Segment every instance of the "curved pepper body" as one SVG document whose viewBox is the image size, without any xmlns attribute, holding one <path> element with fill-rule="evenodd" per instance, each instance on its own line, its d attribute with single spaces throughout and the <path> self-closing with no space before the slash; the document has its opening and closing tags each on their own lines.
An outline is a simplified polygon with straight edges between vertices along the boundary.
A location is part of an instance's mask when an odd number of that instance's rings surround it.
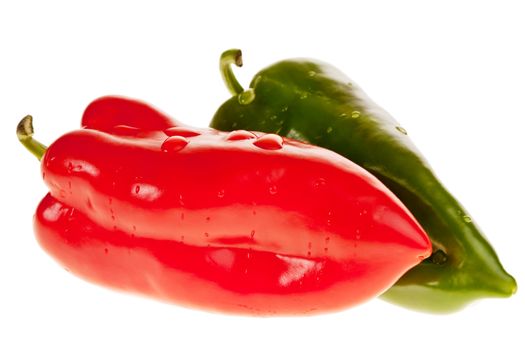
<svg viewBox="0 0 525 350">
<path fill-rule="evenodd" d="M 516 291 L 516 282 L 502 267 L 495 252 L 466 211 L 438 180 L 427 162 L 410 140 L 405 130 L 384 110 L 371 101 L 359 87 L 342 73 L 327 64 L 306 60 L 285 60 L 272 65 L 258 73 L 252 81 L 249 90 L 231 98 L 218 109 L 210 125 L 219 130 L 243 129 L 277 133 L 281 135 L 324 147 L 335 151 L 360 165 L 372 173 L 395 193 L 420 222 L 432 240 L 434 253 L 431 257 L 407 273 L 383 296 L 388 300 L 410 307 L 422 310 L 444 312 L 454 311 L 474 299 L 485 296 L 509 296 Z"/>
<path fill-rule="evenodd" d="M 383 292 L 405 272 L 430 254 L 430 242 L 418 223 L 394 195 L 372 175 L 348 160 L 330 151 L 272 135 L 248 132 L 240 130 L 229 133 L 178 126 L 155 130 L 126 127 L 104 124 L 104 131 L 86 128 L 68 133 L 49 146 L 42 160 L 42 173 L 51 193 L 41 202 L 36 217 L 36 231 L 41 244 L 70 271 L 91 280 L 121 289 L 135 291 L 178 303 L 234 313 L 277 314 L 303 314 L 336 310 L 362 302 Z"/>
<path fill-rule="evenodd" d="M 175 122 L 168 116 L 160 111 L 141 101 L 118 96 L 103 96 L 91 102 L 86 108 L 82 116 L 81 125 L 84 128 L 94 129 L 102 131 L 113 132 L 120 127 L 120 132 L 132 128 L 140 129 L 142 131 L 157 131 L 176 126 Z"/>
</svg>

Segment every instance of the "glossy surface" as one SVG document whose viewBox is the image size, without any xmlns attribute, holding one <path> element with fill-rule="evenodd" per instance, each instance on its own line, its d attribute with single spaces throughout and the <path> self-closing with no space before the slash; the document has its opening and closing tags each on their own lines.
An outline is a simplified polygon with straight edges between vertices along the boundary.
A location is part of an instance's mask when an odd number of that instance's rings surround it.
<svg viewBox="0 0 525 350">
<path fill-rule="evenodd" d="M 42 160 L 42 170 L 51 193 L 42 202 L 37 213 L 35 227 L 42 246 L 70 271 L 93 281 L 121 289 L 142 293 L 180 304 L 228 312 L 269 315 L 319 313 L 348 307 L 380 294 L 405 272 L 430 254 L 430 243 L 425 233 L 398 199 L 372 175 L 348 160 L 330 151 L 272 135 L 256 134 L 252 137 L 231 138 L 232 134 L 200 129 L 197 135 L 186 137 L 164 130 L 178 125 L 159 118 L 161 129 L 150 128 L 131 136 L 127 133 L 112 134 L 113 126 L 107 121 L 101 124 L 104 131 L 93 129 L 98 103 L 103 105 L 112 99 L 102 99 L 88 107 L 89 115 L 82 118 L 85 128 L 64 135 L 49 146 Z M 119 125 L 126 125 L 127 107 L 112 113 Z M 140 126 L 142 122 L 131 118 L 130 127 Z M 141 115 L 156 115 L 144 108 Z"/>
<path fill-rule="evenodd" d="M 141 131 L 156 131 L 165 129 L 170 130 L 170 128 L 184 126 L 181 124 L 176 124 L 166 115 L 156 109 L 152 108 L 147 104 L 141 101 L 118 96 L 104 96 L 95 100 L 88 105 L 85 110 L 82 117 L 81 126 L 85 128 L 97 129 L 102 131 L 113 132 L 115 128 L 123 127 L 126 128 L 134 128 Z"/>
<path fill-rule="evenodd" d="M 429 165 L 410 140 L 405 129 L 396 122 L 388 113 L 371 101 L 359 87 L 342 73 L 327 64 L 309 60 L 284 60 L 262 70 L 253 79 L 248 90 L 232 97 L 219 108 L 210 125 L 214 128 L 222 130 L 231 130 L 238 128 L 274 133 L 324 147 L 335 151 L 360 165 L 375 175 L 397 195 L 421 224 L 432 240 L 434 252 L 432 256 L 406 274 L 384 295 L 386 299 L 405 306 L 422 310 L 444 312 L 457 310 L 469 302 L 480 297 L 512 295 L 516 290 L 516 282 L 503 268 L 495 252 L 467 212 L 437 179 Z M 253 99 L 249 104 L 239 102 L 239 96 L 249 91 Z M 226 81 L 232 91 L 239 86 Z M 235 78 L 231 75 L 226 75 L 230 80 Z"/>
</svg>

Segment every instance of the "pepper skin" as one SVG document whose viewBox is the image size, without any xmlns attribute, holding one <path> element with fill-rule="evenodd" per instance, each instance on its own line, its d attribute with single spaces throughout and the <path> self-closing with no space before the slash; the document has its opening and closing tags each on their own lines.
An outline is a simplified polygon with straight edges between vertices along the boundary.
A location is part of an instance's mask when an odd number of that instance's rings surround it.
<svg viewBox="0 0 525 350">
<path fill-rule="evenodd" d="M 144 131 L 156 131 L 182 125 L 176 124 L 170 117 L 156 109 L 141 101 L 118 96 L 103 96 L 91 102 L 86 108 L 82 116 L 81 125 L 83 128 L 94 129 L 111 133 L 117 128 L 122 133 L 127 127 L 130 132 L 134 128 Z"/>
<path fill-rule="evenodd" d="M 248 90 L 244 91 L 233 75 L 231 64 L 242 65 L 240 50 L 229 50 L 221 57 L 221 70 L 227 86 L 234 95 L 218 109 L 210 126 L 220 130 L 244 129 L 275 133 L 330 149 L 350 159 L 372 173 L 400 198 L 421 224 L 433 242 L 433 255 L 403 276 L 383 297 L 387 300 L 416 310 L 436 312 L 450 312 L 458 310 L 472 300 L 482 297 L 506 297 L 516 292 L 516 281 L 503 268 L 496 254 L 468 213 L 437 179 L 430 166 L 411 141 L 406 132 L 388 113 L 372 102 L 356 84 L 335 68 L 323 63 L 307 60 L 285 60 L 272 65 L 259 72 L 252 81 Z"/>
<path fill-rule="evenodd" d="M 46 149 L 42 159 L 42 174 L 51 192 L 40 202 L 35 218 L 35 228 L 38 240 L 43 248 L 71 272 L 91 281 L 119 289 L 140 293 L 182 305 L 230 313 L 260 315 L 298 315 L 340 310 L 379 295 L 409 269 L 431 254 L 430 241 L 415 219 L 395 196 L 373 176 L 350 161 L 330 151 L 273 135 L 237 130 L 229 133 L 193 128 L 170 121 L 146 104 L 121 98 L 109 97 L 97 100 L 88 107 L 82 120 L 83 128 L 62 136 Z M 30 121 L 24 120 L 19 128 L 19 138 L 26 144 L 33 142 Z M 149 125 L 141 118 L 151 118 Z M 142 109 L 132 108 L 137 103 Z"/>
</svg>

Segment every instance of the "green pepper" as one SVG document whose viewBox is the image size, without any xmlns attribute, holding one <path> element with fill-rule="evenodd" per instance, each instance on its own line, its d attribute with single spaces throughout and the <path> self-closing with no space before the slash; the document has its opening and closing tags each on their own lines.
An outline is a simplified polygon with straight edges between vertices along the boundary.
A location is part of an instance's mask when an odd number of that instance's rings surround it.
<svg viewBox="0 0 525 350">
<path fill-rule="evenodd" d="M 515 279 L 505 271 L 493 249 L 469 214 L 438 180 L 430 166 L 408 137 L 406 131 L 384 110 L 371 101 L 356 84 L 332 66 L 312 60 L 285 60 L 272 65 L 259 72 L 253 79 L 248 90 L 244 90 L 233 75 L 232 65 L 242 66 L 241 50 L 230 50 L 223 53 L 220 64 L 223 77 L 233 96 L 218 109 L 211 123 L 212 128 L 223 130 L 245 129 L 273 133 L 324 147 L 339 153 L 365 168 L 391 189 L 412 213 L 428 233 L 433 245 L 432 255 L 407 273 L 381 297 L 391 302 L 421 311 L 440 312 L 452 312 L 460 309 L 473 300 L 484 297 L 506 297 L 515 293 L 517 286 Z"/>
</svg>

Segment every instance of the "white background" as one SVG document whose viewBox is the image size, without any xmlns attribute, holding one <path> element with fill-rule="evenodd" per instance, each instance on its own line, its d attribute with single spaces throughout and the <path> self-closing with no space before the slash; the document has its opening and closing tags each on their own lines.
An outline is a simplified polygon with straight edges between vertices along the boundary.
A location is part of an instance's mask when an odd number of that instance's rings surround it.
<svg viewBox="0 0 525 350">
<path fill-rule="evenodd" d="M 335 64 L 365 89 L 372 98 L 396 117 L 429 160 L 445 184 L 457 196 L 481 226 L 507 268 L 522 284 L 525 280 L 523 259 L 525 175 L 523 168 L 525 101 L 525 12 L 516 1 L 440 1 L 432 2 L 412 1 L 317 1 L 197 2 L 178 6 L 174 2 L 98 1 L 1 1 L 0 6 L 0 122 L 2 162 L 1 168 L 0 301 L 0 349 L 290 349 L 362 349 L 384 347 L 400 349 L 524 348 L 525 305 L 522 290 L 510 299 L 484 299 L 459 312 L 447 315 L 432 315 L 411 311 L 378 300 L 335 314 L 304 318 L 254 318 L 226 316 L 187 309 L 91 285 L 67 273 L 40 249 L 32 233 L 32 214 L 46 189 L 41 180 L 38 162 L 17 143 L 14 126 L 27 113 L 34 114 L 37 139 L 48 144 L 65 132 L 78 127 L 82 111 L 92 99 L 109 93 L 141 98 L 186 123 L 205 127 L 220 103 L 229 97 L 218 72 L 218 58 L 223 50 L 235 47 L 243 48 L 245 67 L 234 70 L 245 87 L 257 70 L 279 59 L 300 56 L 316 58 Z"/>
</svg>

